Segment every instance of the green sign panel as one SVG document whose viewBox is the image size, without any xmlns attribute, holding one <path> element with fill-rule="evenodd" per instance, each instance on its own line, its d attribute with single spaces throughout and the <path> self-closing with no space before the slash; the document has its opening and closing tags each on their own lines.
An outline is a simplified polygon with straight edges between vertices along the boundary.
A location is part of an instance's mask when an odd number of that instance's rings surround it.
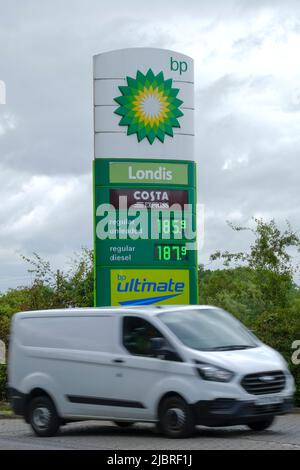
<svg viewBox="0 0 300 470">
<path fill-rule="evenodd" d="M 180 241 L 181 242 L 171 241 L 157 241 L 153 240 L 145 241 L 131 241 L 115 240 L 117 241 L 108 240 L 96 241 L 96 265 L 99 266 L 127 266 L 154 266 L 156 267 L 167 266 L 171 269 L 175 266 L 189 266 L 196 263 L 196 252 L 190 246 L 188 242 Z M 147 250 L 144 249 L 147 242 Z"/>
<path fill-rule="evenodd" d="M 188 164 L 173 164 L 160 162 L 154 163 L 138 163 L 134 162 L 128 163 L 118 163 L 112 162 L 109 166 L 109 177 L 110 183 L 149 184 L 162 184 L 166 186 L 173 185 L 188 185 Z"/>
<path fill-rule="evenodd" d="M 197 274 L 195 166 L 194 162 L 182 161 L 128 160 L 124 161 L 103 159 L 94 160 L 94 225 L 95 247 L 95 306 L 175 304 L 197 303 Z"/>
</svg>

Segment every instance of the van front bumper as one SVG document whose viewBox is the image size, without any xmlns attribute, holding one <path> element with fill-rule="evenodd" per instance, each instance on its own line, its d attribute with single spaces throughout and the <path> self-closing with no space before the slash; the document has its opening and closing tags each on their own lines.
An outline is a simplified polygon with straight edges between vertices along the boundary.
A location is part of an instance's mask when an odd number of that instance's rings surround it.
<svg viewBox="0 0 300 470">
<path fill-rule="evenodd" d="M 200 401 L 192 405 L 196 422 L 197 425 L 214 426 L 226 426 L 246 424 L 257 421 L 276 416 L 291 413 L 294 407 L 294 401 L 292 396 L 287 398 L 283 399 L 282 403 L 262 405 L 258 405 L 253 401 L 240 401 L 235 399 L 225 398 L 227 399 L 222 398 L 209 401 Z"/>
</svg>

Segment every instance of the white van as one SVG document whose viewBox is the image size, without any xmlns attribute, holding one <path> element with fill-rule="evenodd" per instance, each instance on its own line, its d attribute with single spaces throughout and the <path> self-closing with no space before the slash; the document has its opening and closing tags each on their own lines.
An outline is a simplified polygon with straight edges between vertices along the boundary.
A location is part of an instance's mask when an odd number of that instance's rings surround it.
<svg viewBox="0 0 300 470">
<path fill-rule="evenodd" d="M 192 433 L 195 425 L 220 426 L 244 424 L 255 430 L 263 430 L 270 426 L 275 416 L 290 412 L 293 406 L 294 381 L 282 356 L 262 343 L 236 319 L 221 309 L 207 306 L 180 306 L 174 307 L 78 309 L 18 313 L 13 318 L 9 354 L 9 387 L 10 399 L 15 413 L 23 416 L 38 436 L 53 436 L 60 426 L 72 421 L 89 420 L 111 420 L 123 428 L 137 422 L 156 422 L 161 431 L 169 437 L 185 437 Z"/>
</svg>

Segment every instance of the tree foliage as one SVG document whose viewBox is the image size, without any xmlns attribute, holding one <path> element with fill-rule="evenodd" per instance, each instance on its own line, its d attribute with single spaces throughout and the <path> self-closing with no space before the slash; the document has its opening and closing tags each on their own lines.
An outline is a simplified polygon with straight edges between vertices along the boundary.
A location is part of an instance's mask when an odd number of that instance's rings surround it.
<svg viewBox="0 0 300 470">
<path fill-rule="evenodd" d="M 7 343 L 10 319 L 13 314 L 20 311 L 29 311 L 60 308 L 83 307 L 89 307 L 93 305 L 93 287 L 94 283 L 93 268 L 93 251 L 84 248 L 80 254 L 75 254 L 70 263 L 70 267 L 66 271 L 58 270 L 52 270 L 50 263 L 42 259 L 38 254 L 34 253 L 32 258 L 22 257 L 29 265 L 29 272 L 33 274 L 34 278 L 31 286 L 8 290 L 8 291 L 0 296 L 0 338 Z"/>
<path fill-rule="evenodd" d="M 264 303 L 264 309 L 269 309 L 274 307 L 283 307 L 288 306 L 292 292 L 295 288 L 293 280 L 294 275 L 299 268 L 293 261 L 291 249 L 300 249 L 300 238 L 287 221 L 287 228 L 282 233 L 276 225 L 274 220 L 267 222 L 261 219 L 253 219 L 255 223 L 255 228 L 236 226 L 229 223 L 230 227 L 236 232 L 249 231 L 254 235 L 254 242 L 250 247 L 249 252 L 230 253 L 227 251 L 223 253 L 219 251 L 211 255 L 211 261 L 222 260 L 225 268 L 230 267 L 233 263 L 237 266 L 241 265 L 246 267 L 254 273 L 254 283 L 258 285 L 263 297 Z"/>
<path fill-rule="evenodd" d="M 225 269 L 209 270 L 200 267 L 199 278 L 200 303 L 219 306 L 231 312 L 258 335 L 265 342 L 279 351 L 286 359 L 297 381 L 298 394 L 300 401 L 300 366 L 295 365 L 291 362 L 293 341 L 300 340 L 300 289 L 294 282 L 293 278 L 298 269 L 292 255 L 292 250 L 299 250 L 300 239 L 288 222 L 286 230 L 282 231 L 277 227 L 274 220 L 267 222 L 260 219 L 254 219 L 255 228 L 241 227 L 229 224 L 234 231 L 238 232 L 251 231 L 254 237 L 254 241 L 247 252 L 232 253 L 219 251 L 211 255 L 211 261 L 222 260 Z"/>
<path fill-rule="evenodd" d="M 254 218 L 255 228 L 247 227 L 237 226 L 229 222 L 226 223 L 236 232 L 249 231 L 252 233 L 255 239 L 248 252 L 229 253 L 228 251 L 223 253 L 219 251 L 211 255 L 211 261 L 219 259 L 223 260 L 224 266 L 229 267 L 234 262 L 239 264 L 242 263 L 252 269 L 264 272 L 269 271 L 279 275 L 292 276 L 298 268 L 292 262 L 292 255 L 287 250 L 293 247 L 300 249 L 300 239 L 296 232 L 292 230 L 291 224 L 287 221 L 287 228 L 282 233 L 273 219 L 269 223 L 261 219 Z"/>
</svg>

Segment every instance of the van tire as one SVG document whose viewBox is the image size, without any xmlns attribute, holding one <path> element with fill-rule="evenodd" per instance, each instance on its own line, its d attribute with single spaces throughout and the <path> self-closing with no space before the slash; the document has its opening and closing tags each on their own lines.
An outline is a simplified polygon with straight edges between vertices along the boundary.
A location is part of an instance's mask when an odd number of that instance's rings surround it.
<svg viewBox="0 0 300 470">
<path fill-rule="evenodd" d="M 162 433 L 166 436 L 172 438 L 185 438 L 190 436 L 194 433 L 195 427 L 195 419 L 192 411 L 190 407 L 185 400 L 178 396 L 174 396 L 165 399 L 162 403 L 160 407 L 159 414 L 159 422 L 158 426 Z"/>
<path fill-rule="evenodd" d="M 29 422 L 35 434 L 40 437 L 50 437 L 55 436 L 57 432 L 61 423 L 54 404 L 50 398 L 46 396 L 41 396 L 32 399 L 29 404 L 28 413 Z"/>
<path fill-rule="evenodd" d="M 114 421 L 114 424 L 119 427 L 122 428 L 128 428 L 134 425 L 134 422 L 118 421 Z"/>
<path fill-rule="evenodd" d="M 255 421 L 247 424 L 247 425 L 251 430 L 256 431 L 262 431 L 272 426 L 272 425 L 274 421 L 274 417 L 270 417 L 259 421 Z"/>
</svg>

